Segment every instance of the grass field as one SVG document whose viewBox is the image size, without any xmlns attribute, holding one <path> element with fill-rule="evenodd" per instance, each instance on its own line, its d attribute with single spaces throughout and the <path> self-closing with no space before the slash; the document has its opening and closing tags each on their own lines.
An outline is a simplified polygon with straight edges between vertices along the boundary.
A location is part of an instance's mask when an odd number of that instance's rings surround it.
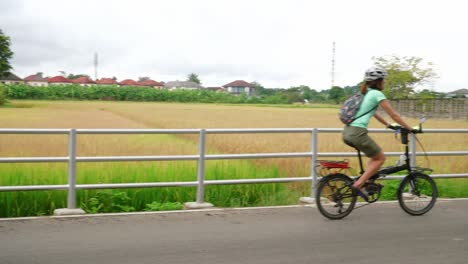
<svg viewBox="0 0 468 264">
<path fill-rule="evenodd" d="M 0 127 L 9 128 L 207 128 L 330 128 L 343 127 L 337 118 L 337 107 L 324 105 L 303 107 L 247 106 L 204 104 L 148 103 L 114 102 L 14 101 L 11 107 L 0 108 Z M 192 155 L 198 153 L 197 144 L 198 137 L 193 135 L 78 135 L 77 156 L 162 155 Z M 121 162 L 117 163 L 95 163 L 77 164 L 77 182 L 82 183 L 148 182 L 155 181 L 196 181 L 196 162 Z M 303 183 L 288 184 L 269 184 L 214 186 L 207 187 L 205 200 L 217 206 L 256 206 L 263 205 L 296 204 L 300 196 L 309 196 L 311 184 Z M 210 154 L 245 153 L 310 152 L 310 134 L 245 134 L 241 135 L 207 135 L 207 150 Z M 224 179 L 272 177 L 297 177 L 310 175 L 310 160 L 305 158 L 275 159 L 208 161 L 206 171 L 207 179 Z M 195 200 L 195 188 L 152 188 L 148 189 L 114 190 L 91 190 L 78 192 L 78 204 L 89 208 L 95 199 L 109 193 L 106 199 L 117 199 L 135 210 L 144 210 L 146 205 L 155 202 L 186 202 Z M 45 191 L 41 192 L 0 192 L 0 217 L 49 214 L 56 208 L 66 207 L 66 191 Z M 0 157 L 67 156 L 67 137 L 63 135 L 0 135 Z M 66 184 L 66 164 L 0 164 L 0 185 L 61 184 Z M 444 151 L 467 150 L 468 138 L 465 134 L 424 134 L 419 137 L 427 151 Z M 468 173 L 468 164 L 463 156 L 455 157 L 429 157 L 427 162 L 423 157 L 418 157 L 418 165 L 434 168 L 434 173 Z M 441 197 L 468 197 L 468 181 L 464 179 L 438 180 Z M 353 150 L 343 144 L 339 134 L 320 134 L 318 152 L 345 152 Z M 373 134 L 385 151 L 402 151 L 402 147 L 392 134 Z M 426 121 L 425 128 L 468 128 L 468 121 L 434 120 Z M 395 198 L 393 188 L 397 183 L 387 183 L 387 199 Z M 382 127 L 376 121 L 372 121 L 370 127 Z M 407 119 L 410 124 L 418 124 L 416 119 Z M 387 163 L 392 164 L 396 158 L 388 157 Z M 123 192 L 128 196 L 124 198 L 115 197 Z M 356 159 L 351 159 L 352 166 L 357 167 Z"/>
</svg>

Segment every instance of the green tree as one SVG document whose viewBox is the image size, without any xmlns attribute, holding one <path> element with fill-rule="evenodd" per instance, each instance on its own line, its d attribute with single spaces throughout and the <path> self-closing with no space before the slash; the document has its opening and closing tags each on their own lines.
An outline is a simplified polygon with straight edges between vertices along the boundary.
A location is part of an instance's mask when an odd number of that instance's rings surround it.
<svg viewBox="0 0 468 264">
<path fill-rule="evenodd" d="M 416 94 L 415 95 L 416 98 L 423 99 L 434 99 L 440 97 L 440 93 L 427 89 L 423 89 L 425 90 L 420 91 Z"/>
<path fill-rule="evenodd" d="M 0 83 L 0 106 L 1 106 L 8 102 L 6 96 L 7 98 L 6 94 L 6 90 L 3 84 Z"/>
<path fill-rule="evenodd" d="M 137 81 L 141 82 L 145 81 L 150 80 L 150 78 L 145 76 L 146 77 L 139 77 L 139 80 Z"/>
<path fill-rule="evenodd" d="M 81 77 L 85 77 L 90 78 L 90 76 L 85 74 L 76 74 L 76 75 L 71 73 L 65 78 L 72 80 L 77 79 Z"/>
<path fill-rule="evenodd" d="M 304 98 L 307 99 L 311 101 L 320 101 L 319 96 L 319 92 L 314 89 L 310 89 L 308 90 L 304 90 Z"/>
<path fill-rule="evenodd" d="M 201 82 L 198 75 L 194 73 L 190 73 L 187 77 L 187 80 L 198 84 L 201 85 Z"/>
<path fill-rule="evenodd" d="M 384 94 L 390 99 L 404 99 L 410 97 L 410 95 L 414 93 L 416 86 L 431 82 L 438 77 L 433 68 L 433 63 L 429 62 L 425 63 L 422 58 L 414 57 L 401 57 L 393 55 L 391 56 L 377 57 L 373 57 L 375 65 L 379 66 L 387 70 L 389 75 L 385 82 Z"/>
<path fill-rule="evenodd" d="M 0 77 L 5 77 L 9 72 L 12 68 L 12 67 L 9 62 L 9 60 L 13 57 L 14 53 L 11 51 L 10 46 L 11 44 L 10 37 L 6 36 L 0 28 Z"/>
<path fill-rule="evenodd" d="M 255 86 L 256 95 L 261 96 L 270 96 L 275 94 L 276 93 L 275 89 L 270 89 L 266 88 L 258 82 L 256 81 L 251 82 L 251 84 Z"/>
<path fill-rule="evenodd" d="M 302 96 L 302 92 L 301 87 L 292 87 L 288 89 L 285 91 L 287 97 L 288 103 L 302 102 L 304 101 L 304 97 Z"/>
<path fill-rule="evenodd" d="M 335 86 L 331 88 L 328 93 L 329 95 L 329 99 L 334 101 L 337 105 L 338 104 L 345 99 L 345 94 L 344 89 L 338 86 Z"/>
<path fill-rule="evenodd" d="M 437 98 L 442 98 L 443 94 L 428 89 L 424 89 L 414 94 L 413 98 L 418 99 L 417 101 L 416 99 L 416 106 L 418 110 L 419 111 L 423 111 L 423 112 L 432 110 L 433 104 L 426 104 L 427 102 Z"/>
<path fill-rule="evenodd" d="M 292 92 L 290 91 L 295 91 L 299 92 L 302 98 L 303 99 L 301 100 L 306 99 L 310 101 L 323 102 L 323 96 L 320 96 L 318 92 L 314 89 L 312 89 L 308 86 L 304 85 L 299 85 L 301 86 L 293 87 L 289 88 L 287 91 Z"/>
<path fill-rule="evenodd" d="M 348 97 L 355 94 L 359 92 L 359 85 L 354 85 L 356 86 L 346 86 L 342 89 L 344 89 L 344 93 L 345 97 Z"/>
</svg>

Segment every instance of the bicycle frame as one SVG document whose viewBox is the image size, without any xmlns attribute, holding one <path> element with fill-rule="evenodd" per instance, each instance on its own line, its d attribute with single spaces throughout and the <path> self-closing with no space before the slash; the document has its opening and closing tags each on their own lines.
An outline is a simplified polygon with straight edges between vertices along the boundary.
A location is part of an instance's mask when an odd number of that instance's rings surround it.
<svg viewBox="0 0 468 264">
<path fill-rule="evenodd" d="M 397 166 L 382 168 L 373 175 L 370 179 L 374 180 L 379 178 L 381 175 L 385 175 L 392 174 L 397 172 L 407 170 L 409 174 L 413 171 L 410 165 L 410 159 L 408 141 L 409 143 L 408 136 L 409 132 L 403 131 L 402 130 L 401 137 L 401 141 L 405 146 L 405 164 Z M 361 151 L 359 149 L 355 149 L 357 150 L 360 169 L 360 174 L 359 178 L 364 173 L 364 169 L 363 167 Z"/>
</svg>

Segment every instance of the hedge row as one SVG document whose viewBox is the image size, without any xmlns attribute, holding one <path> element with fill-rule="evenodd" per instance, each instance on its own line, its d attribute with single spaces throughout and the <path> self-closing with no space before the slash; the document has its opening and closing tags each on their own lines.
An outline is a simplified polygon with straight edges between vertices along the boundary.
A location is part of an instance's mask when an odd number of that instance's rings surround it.
<svg viewBox="0 0 468 264">
<path fill-rule="evenodd" d="M 172 90 L 125 86 L 126 87 L 110 86 L 96 86 L 84 87 L 77 85 L 53 85 L 45 87 L 35 87 L 27 85 L 8 85 L 6 93 L 8 98 L 15 99 L 63 100 L 100 100 L 123 101 L 143 101 L 166 102 L 190 102 L 213 103 L 254 103 L 277 104 L 283 104 L 288 103 L 286 97 L 276 95 L 265 97 L 247 97 L 244 93 L 238 96 L 226 93 L 217 92 L 206 90 Z"/>
</svg>

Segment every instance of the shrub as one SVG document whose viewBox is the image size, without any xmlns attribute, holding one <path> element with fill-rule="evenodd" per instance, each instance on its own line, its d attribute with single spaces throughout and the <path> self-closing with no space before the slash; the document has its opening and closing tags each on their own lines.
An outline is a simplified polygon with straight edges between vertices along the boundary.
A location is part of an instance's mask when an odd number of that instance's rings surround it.
<svg viewBox="0 0 468 264">
<path fill-rule="evenodd" d="M 173 202 L 175 203 L 168 202 L 162 203 L 154 201 L 150 204 L 146 204 L 146 208 L 143 210 L 148 211 L 158 211 L 177 210 L 181 210 L 183 209 L 183 205 L 179 202 Z"/>
<path fill-rule="evenodd" d="M 97 195 L 89 199 L 88 199 L 87 203 L 82 203 L 82 208 L 88 213 L 100 213 L 121 212 L 130 212 L 135 211 L 135 208 L 130 206 L 131 200 L 125 192 L 115 192 L 115 193 L 107 191 L 97 192 Z"/>
<path fill-rule="evenodd" d="M 0 85 L 0 106 L 5 104 L 6 102 L 7 104 L 7 98 L 5 90 L 7 90 L 4 88 L 6 87 L 1 84 Z"/>
</svg>

